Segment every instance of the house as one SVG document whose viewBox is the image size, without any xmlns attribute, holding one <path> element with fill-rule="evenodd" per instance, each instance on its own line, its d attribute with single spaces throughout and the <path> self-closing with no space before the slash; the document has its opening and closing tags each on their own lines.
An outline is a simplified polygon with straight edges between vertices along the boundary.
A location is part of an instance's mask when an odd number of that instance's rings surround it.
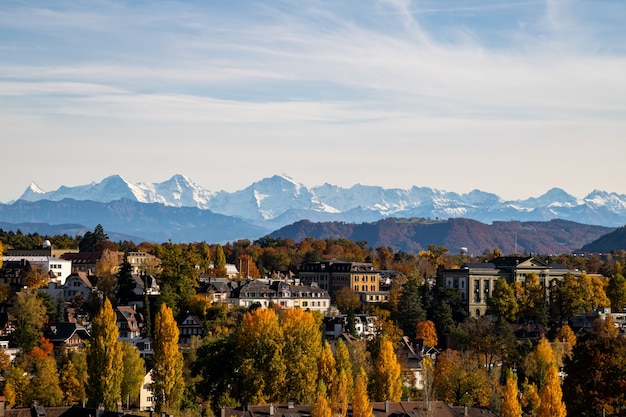
<svg viewBox="0 0 626 417">
<path fill-rule="evenodd" d="M 85 346 L 84 341 L 90 339 L 90 334 L 84 326 L 74 322 L 57 322 L 48 326 L 45 332 L 45 336 L 50 340 L 54 347 L 55 354 L 58 355 L 63 352 L 66 352 L 70 350 L 82 350 Z"/>
<path fill-rule="evenodd" d="M 439 352 L 435 347 L 425 346 L 423 339 L 413 339 L 405 336 L 401 339 L 398 359 L 403 366 L 403 378 L 405 384 L 416 388 L 423 391 L 426 377 L 424 372 L 423 361 L 427 357 L 432 359 L 434 364 L 435 359 Z"/>
<path fill-rule="evenodd" d="M 488 302 L 498 279 L 503 278 L 510 284 L 517 282 L 522 284 L 529 275 L 535 274 L 544 290 L 544 297 L 548 302 L 550 294 L 550 288 L 558 282 L 562 281 L 567 273 L 578 277 L 582 272 L 578 270 L 570 270 L 559 264 L 550 265 L 531 256 L 502 256 L 494 259 L 490 262 L 476 263 L 464 263 L 460 268 L 446 269 L 439 269 L 438 274 L 437 285 L 458 289 L 462 296 L 471 317 L 478 317 L 486 314 Z"/>
<path fill-rule="evenodd" d="M 334 260 L 327 260 L 319 262 L 306 262 L 299 268 L 298 275 L 300 281 L 306 284 L 310 284 L 315 283 L 318 287 L 327 291 L 332 295 L 342 288 L 348 287 L 358 293 L 363 292 L 376 292 L 380 291 L 380 272 L 371 263 L 353 262 Z"/>
<path fill-rule="evenodd" d="M 331 340 L 338 339 L 348 332 L 349 322 L 349 316 L 345 314 L 337 314 L 332 316 L 325 316 L 323 320 L 324 326 L 324 337 Z M 354 317 L 355 337 L 369 339 L 376 335 L 376 317 L 365 314 L 356 314 Z"/>
<path fill-rule="evenodd" d="M 153 411 L 156 403 L 154 397 L 153 385 L 152 374 L 152 369 L 149 369 L 145 375 L 141 387 L 140 392 L 136 400 L 133 405 L 141 411 Z"/>
<path fill-rule="evenodd" d="M 83 271 L 76 271 L 67 277 L 63 286 L 63 299 L 68 302 L 72 302 L 78 299 L 87 301 L 91 296 L 96 278 L 94 275 Z"/>
<path fill-rule="evenodd" d="M 330 297 L 327 291 L 319 288 L 314 285 L 296 285 L 286 281 L 274 281 L 262 279 L 251 279 L 232 291 L 229 303 L 240 306 L 247 307 L 258 305 L 266 309 L 270 304 L 284 308 L 299 308 L 311 311 L 318 311 L 324 314 L 329 310 L 331 303 Z"/>
<path fill-rule="evenodd" d="M 4 260 L 0 272 L 0 284 L 11 289 L 14 292 L 19 292 L 22 288 L 22 280 L 28 273 L 31 269 L 30 261 L 23 259 L 19 260 L 9 260 L 11 261 Z"/>
<path fill-rule="evenodd" d="M 60 285 L 64 284 L 66 277 L 70 275 L 71 271 L 71 262 L 61 258 L 56 257 L 56 252 L 53 252 L 50 242 L 47 239 L 40 248 L 34 249 L 7 249 L 3 254 L 2 258 L 3 262 L 18 261 L 27 260 L 32 267 L 38 267 L 42 272 L 50 275 L 51 279 L 56 280 Z"/>
<path fill-rule="evenodd" d="M 197 336 L 202 337 L 204 334 L 204 323 L 197 315 L 187 314 L 183 319 L 178 325 L 179 331 L 179 340 L 178 342 L 180 346 L 190 346 L 192 336 Z"/>
<path fill-rule="evenodd" d="M 118 340 L 122 341 L 131 342 L 141 336 L 141 332 L 144 324 L 143 316 L 132 306 L 117 306 L 115 310 L 116 316 L 116 324 L 119 330 Z"/>
</svg>

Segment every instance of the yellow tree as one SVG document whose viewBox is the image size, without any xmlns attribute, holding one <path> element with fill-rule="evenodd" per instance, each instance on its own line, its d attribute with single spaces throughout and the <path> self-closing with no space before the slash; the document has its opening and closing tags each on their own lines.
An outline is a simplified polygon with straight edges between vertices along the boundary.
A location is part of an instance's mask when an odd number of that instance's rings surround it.
<svg viewBox="0 0 626 417">
<path fill-rule="evenodd" d="M 344 371 L 349 382 L 347 386 L 347 394 L 349 401 L 352 397 L 353 387 L 353 381 L 352 383 L 354 377 L 352 364 L 348 348 L 342 339 L 338 339 L 335 345 L 335 353 L 336 369 L 338 374 Z"/>
<path fill-rule="evenodd" d="M 416 339 L 423 339 L 425 346 L 436 347 L 438 343 L 438 337 L 434 322 L 430 320 L 426 320 L 418 323 L 416 327 Z"/>
<path fill-rule="evenodd" d="M 108 298 L 105 298 L 102 305 L 92 321 L 92 339 L 87 355 L 87 365 L 89 378 L 88 383 L 88 397 L 92 405 L 102 404 L 107 410 L 115 410 L 119 401 L 121 401 L 121 383 L 123 375 L 123 367 L 121 346 L 118 340 L 118 329 L 116 323 L 116 315 Z"/>
<path fill-rule="evenodd" d="M 367 388 L 368 384 L 368 380 L 367 375 L 364 369 L 360 367 L 356 378 L 353 398 L 352 403 L 352 417 L 371 417 L 372 415 L 373 408 L 370 404 Z"/>
<path fill-rule="evenodd" d="M 153 372 L 152 377 L 157 411 L 167 410 L 170 411 L 178 411 L 182 398 L 184 382 L 183 381 L 183 356 L 179 349 L 178 344 L 179 330 L 173 316 L 172 309 L 163 302 L 155 318 L 154 326 L 153 367 Z"/>
<path fill-rule="evenodd" d="M 332 385 L 330 397 L 330 406 L 333 416 L 338 417 L 346 417 L 348 410 L 348 406 L 349 402 L 348 397 L 348 377 L 345 370 L 342 369 L 338 374 L 337 379 L 333 385 Z"/>
<path fill-rule="evenodd" d="M 562 400 L 562 391 L 560 382 L 558 378 L 558 369 L 556 365 L 551 365 L 547 371 L 544 386 L 541 388 L 540 395 L 541 402 L 538 415 L 540 417 L 566 417 L 566 406 Z"/>
<path fill-rule="evenodd" d="M 518 396 L 517 376 L 509 369 L 506 376 L 506 382 L 504 390 L 500 416 L 503 417 L 519 417 L 522 415 L 522 411 Z"/>
<path fill-rule="evenodd" d="M 569 325 L 565 324 L 557 330 L 553 344 L 553 349 L 559 366 L 562 366 L 565 358 L 571 357 L 572 352 L 574 347 L 576 343 L 576 336 L 573 331 Z"/>
<path fill-rule="evenodd" d="M 381 343 L 379 354 L 375 364 L 375 388 L 374 393 L 376 401 L 387 401 L 396 402 L 400 400 L 402 391 L 401 367 L 396 356 L 392 342 L 387 339 L 383 339 Z"/>
<path fill-rule="evenodd" d="M 318 383 L 316 398 L 311 408 L 311 417 L 331 417 L 332 414 L 331 409 L 328 403 L 326 392 L 326 387 L 321 379 Z"/>
<path fill-rule="evenodd" d="M 124 374 L 121 386 L 121 397 L 127 401 L 127 407 L 130 407 L 130 401 L 136 399 L 140 392 L 144 377 L 146 373 L 144 359 L 141 358 L 139 350 L 132 344 L 127 342 L 122 342 L 122 346 L 124 370 Z"/>
<path fill-rule="evenodd" d="M 318 378 L 324 383 L 326 387 L 331 387 L 335 380 L 336 376 L 336 364 L 334 356 L 331 348 L 329 343 L 325 340 L 323 350 L 321 355 L 318 361 Z"/>
<path fill-rule="evenodd" d="M 298 309 L 288 309 L 284 313 L 280 322 L 284 337 L 284 357 L 290 359 L 286 361 L 285 385 L 289 388 L 290 400 L 307 404 L 311 402 L 315 394 L 315 385 L 309 381 L 316 381 L 318 374 L 318 366 L 317 362 L 322 352 L 322 343 L 320 330 L 322 318 L 319 314 Z"/>
<path fill-rule="evenodd" d="M 244 403 L 255 404 L 265 404 L 269 402 L 278 402 L 284 395 L 286 366 L 284 356 L 284 336 L 274 309 L 263 309 L 259 308 L 245 314 L 240 328 L 236 338 L 242 360 L 238 391 L 240 396 L 239 400 Z"/>
<path fill-rule="evenodd" d="M 521 404 L 525 413 L 531 415 L 536 415 L 539 408 L 540 403 L 540 399 L 536 384 L 534 383 L 529 383 L 527 378 L 522 384 L 522 391 Z"/>
<path fill-rule="evenodd" d="M 59 384 L 63 394 L 63 399 L 66 404 L 72 405 L 76 405 L 80 403 L 84 389 L 78 377 L 76 367 L 72 361 L 67 361 L 60 370 L 59 375 Z"/>
<path fill-rule="evenodd" d="M 526 364 L 526 374 L 537 382 L 538 386 L 541 387 L 545 378 L 547 370 L 553 365 L 557 363 L 557 359 L 550 343 L 545 337 L 542 337 L 534 351 L 527 357 Z"/>
</svg>

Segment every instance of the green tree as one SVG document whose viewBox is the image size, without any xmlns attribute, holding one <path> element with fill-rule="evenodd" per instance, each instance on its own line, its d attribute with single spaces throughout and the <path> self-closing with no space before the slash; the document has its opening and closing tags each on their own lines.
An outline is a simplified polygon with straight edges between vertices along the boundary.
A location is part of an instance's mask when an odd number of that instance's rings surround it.
<svg viewBox="0 0 626 417">
<path fill-rule="evenodd" d="M 116 410 L 118 401 L 121 401 L 121 385 L 123 377 L 123 366 L 121 345 L 118 339 L 118 329 L 116 323 L 116 315 L 108 298 L 105 298 L 102 305 L 92 321 L 92 340 L 87 352 L 87 365 L 89 378 L 87 388 L 88 398 L 92 405 L 102 404 L 108 410 Z"/>
<path fill-rule="evenodd" d="M 375 388 L 374 393 L 376 401 L 387 401 L 396 402 L 400 400 L 402 393 L 402 388 L 401 367 L 396 356 L 392 342 L 386 339 L 382 341 L 378 357 L 375 363 Z"/>
<path fill-rule="evenodd" d="M 42 334 L 42 330 L 48 319 L 45 306 L 35 291 L 23 291 L 16 294 L 17 298 L 15 304 L 11 307 L 9 311 L 15 318 L 15 329 L 10 336 L 10 341 L 12 345 L 20 348 L 26 352 L 36 345 L 39 338 Z"/>
<path fill-rule="evenodd" d="M 165 411 L 174 412 L 179 410 L 184 388 L 183 377 L 183 357 L 178 346 L 179 329 L 172 313 L 172 309 L 166 305 L 162 304 L 159 311 L 155 317 L 154 324 L 153 363 L 153 372 L 152 376 L 156 406 L 156 411 Z"/>
<path fill-rule="evenodd" d="M 95 252 L 103 250 L 108 240 L 108 235 L 104 231 L 103 226 L 99 224 L 95 227 L 93 232 L 89 231 L 85 233 L 83 237 L 79 243 L 79 248 L 80 252 Z"/>
<path fill-rule="evenodd" d="M 557 364 L 557 359 L 554 351 L 548 340 L 544 337 L 542 337 L 533 352 L 526 358 L 525 367 L 526 375 L 541 388 L 545 380 L 546 373 L 550 367 Z"/>
<path fill-rule="evenodd" d="M 521 318 L 527 321 L 532 321 L 542 323 L 546 323 L 548 318 L 548 313 L 544 295 L 544 290 L 540 283 L 536 273 L 530 273 L 525 279 L 523 284 L 515 282 L 515 290 L 519 305 L 519 311 Z"/>
<path fill-rule="evenodd" d="M 226 257 L 222 245 L 218 244 L 216 246 L 216 257 L 215 261 L 214 268 L 219 276 L 223 276 L 226 275 Z"/>
<path fill-rule="evenodd" d="M 520 403 L 516 375 L 509 369 L 506 374 L 506 382 L 504 390 L 500 416 L 503 417 L 519 417 L 522 415 L 522 411 Z"/>
<path fill-rule="evenodd" d="M 127 403 L 127 407 L 130 407 L 130 403 L 138 397 L 146 372 L 144 360 L 140 355 L 139 350 L 133 345 L 126 342 L 121 342 L 122 352 L 122 357 L 124 373 L 121 385 L 121 396 Z"/>
<path fill-rule="evenodd" d="M 172 310 L 173 315 L 177 316 L 182 306 L 186 305 L 194 294 L 197 286 L 197 271 L 195 266 L 200 262 L 198 254 L 195 250 L 191 250 L 168 241 L 167 243 L 160 245 L 156 251 L 156 255 L 161 261 L 161 270 L 157 278 L 161 289 L 160 302 L 168 305 Z"/>
<path fill-rule="evenodd" d="M 606 294 L 610 300 L 611 310 L 614 312 L 622 312 L 626 306 L 626 279 L 621 273 L 617 273 L 609 279 L 608 285 L 606 290 Z"/>
<path fill-rule="evenodd" d="M 501 317 L 511 322 L 515 320 L 519 310 L 519 306 L 515 294 L 514 288 L 510 285 L 508 283 L 505 278 L 500 278 L 496 281 L 492 295 L 488 300 L 489 311 L 496 316 Z"/>
<path fill-rule="evenodd" d="M 404 334 L 412 338 L 415 337 L 415 332 L 417 323 L 425 320 L 426 315 L 422 305 L 421 288 L 423 284 L 422 278 L 416 274 L 412 274 L 407 277 L 407 280 L 403 288 L 398 309 L 398 317 L 397 319 L 398 325 Z"/>
</svg>

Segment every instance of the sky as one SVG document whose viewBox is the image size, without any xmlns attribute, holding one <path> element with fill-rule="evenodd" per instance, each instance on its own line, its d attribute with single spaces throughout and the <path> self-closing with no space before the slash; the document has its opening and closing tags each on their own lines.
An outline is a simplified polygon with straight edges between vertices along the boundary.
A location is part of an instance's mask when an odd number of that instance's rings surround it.
<svg viewBox="0 0 626 417">
<path fill-rule="evenodd" d="M 3 0 L 0 4 L 0 135 L 2 142 L 0 202 L 15 200 L 33 182 L 46 191 L 92 183 L 117 173 L 130 182 L 159 183 L 181 173 L 205 189 L 235 191 L 275 174 L 285 174 L 310 188 L 327 183 L 347 187 L 359 184 L 408 189 L 415 185 L 462 193 L 478 189 L 509 199 L 537 197 L 556 186 L 581 199 L 595 189 L 626 194 L 624 174 L 626 116 L 626 1 L 527 1 L 501 0 L 231 1 Z"/>
</svg>

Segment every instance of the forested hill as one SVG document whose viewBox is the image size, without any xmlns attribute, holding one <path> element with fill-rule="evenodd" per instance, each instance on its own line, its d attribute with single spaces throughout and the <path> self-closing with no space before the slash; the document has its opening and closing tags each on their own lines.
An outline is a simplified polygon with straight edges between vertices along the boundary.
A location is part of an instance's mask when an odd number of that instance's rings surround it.
<svg viewBox="0 0 626 417">
<path fill-rule="evenodd" d="M 594 252 L 607 253 L 613 251 L 619 251 L 626 250 L 626 226 L 617 229 L 584 246 L 583 245 L 582 251 L 589 252 Z"/>
<path fill-rule="evenodd" d="M 516 253 L 559 254 L 572 252 L 614 230 L 608 227 L 588 225 L 562 220 L 555 220 L 540 222 L 499 221 L 489 225 L 474 220 L 459 218 L 442 221 L 436 221 L 418 218 L 408 219 L 389 218 L 372 223 L 352 224 L 340 222 L 331 222 L 315 223 L 304 220 L 282 228 L 268 235 L 275 238 L 290 238 L 297 242 L 311 236 L 318 239 L 337 238 L 345 238 L 357 242 L 365 240 L 370 247 L 389 247 L 411 253 L 426 249 L 431 245 L 443 246 L 454 252 L 466 247 L 468 252 L 475 255 L 498 248 L 505 253 Z"/>
</svg>

